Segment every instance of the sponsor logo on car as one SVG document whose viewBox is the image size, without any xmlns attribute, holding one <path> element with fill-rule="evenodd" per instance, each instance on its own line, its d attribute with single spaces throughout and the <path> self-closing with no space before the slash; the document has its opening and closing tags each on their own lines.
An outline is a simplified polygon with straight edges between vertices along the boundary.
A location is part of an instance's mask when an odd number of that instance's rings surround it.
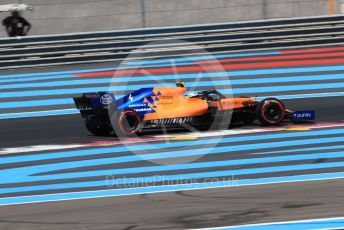
<svg viewBox="0 0 344 230">
<path fill-rule="evenodd" d="M 192 122 L 193 118 L 194 117 L 187 117 L 183 118 L 174 118 L 162 119 L 152 120 L 151 123 L 156 124 L 184 124 Z"/>
<path fill-rule="evenodd" d="M 137 107 L 144 107 L 148 105 L 145 104 L 130 104 L 129 106 L 130 108 Z"/>
<path fill-rule="evenodd" d="M 114 101 L 112 96 L 108 94 L 104 94 L 101 98 L 100 96 L 100 102 L 105 105 L 109 105 L 110 104 Z"/>
<path fill-rule="evenodd" d="M 141 112 L 150 111 L 154 110 L 151 108 L 141 108 L 139 109 L 133 109 L 137 112 Z"/>
<path fill-rule="evenodd" d="M 293 114 L 293 119 L 298 120 L 314 120 L 315 118 L 315 112 L 313 111 L 295 111 Z"/>
</svg>

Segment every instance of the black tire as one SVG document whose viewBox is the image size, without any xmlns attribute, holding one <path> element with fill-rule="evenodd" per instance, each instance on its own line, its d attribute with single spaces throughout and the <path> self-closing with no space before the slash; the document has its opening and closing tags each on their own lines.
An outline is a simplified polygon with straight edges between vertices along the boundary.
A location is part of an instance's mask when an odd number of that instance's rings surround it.
<svg viewBox="0 0 344 230">
<path fill-rule="evenodd" d="M 268 126 L 274 126 L 278 125 L 284 120 L 285 116 L 285 107 L 283 103 L 279 100 L 274 98 L 268 98 L 261 101 L 258 107 L 257 116 L 261 124 Z"/>
<path fill-rule="evenodd" d="M 111 126 L 105 121 L 105 122 L 100 121 L 100 120 L 89 117 L 85 117 L 85 125 L 87 130 L 91 133 L 97 136 L 105 136 L 110 134 L 113 130 Z"/>
<path fill-rule="evenodd" d="M 114 123 L 118 125 L 115 127 L 116 134 L 125 137 L 130 137 L 134 136 L 139 135 L 140 131 L 141 131 L 142 121 L 141 117 L 134 111 L 132 110 L 127 110 L 120 113 L 116 116 L 118 121 Z"/>
</svg>

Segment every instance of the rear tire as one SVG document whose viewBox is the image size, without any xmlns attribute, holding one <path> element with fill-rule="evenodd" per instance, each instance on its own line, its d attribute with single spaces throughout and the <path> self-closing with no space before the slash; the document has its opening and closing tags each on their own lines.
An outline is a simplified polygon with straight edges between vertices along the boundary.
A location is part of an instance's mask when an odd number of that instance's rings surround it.
<svg viewBox="0 0 344 230">
<path fill-rule="evenodd" d="M 90 117 L 86 116 L 88 117 L 85 117 L 85 125 L 87 130 L 91 133 L 97 136 L 104 136 L 108 135 L 113 131 L 111 126 L 105 122 L 104 122 L 99 119 L 97 119 Z"/>
<path fill-rule="evenodd" d="M 119 135 L 128 137 L 138 135 L 141 130 L 141 123 L 142 119 L 141 118 L 135 111 L 131 110 L 127 110 L 122 112 L 121 112 L 118 117 L 116 131 Z"/>
<path fill-rule="evenodd" d="M 285 116 L 285 107 L 283 103 L 279 100 L 274 98 L 268 98 L 261 101 L 258 107 L 257 116 L 261 124 L 268 126 L 274 126 L 278 125 L 284 120 Z"/>
</svg>

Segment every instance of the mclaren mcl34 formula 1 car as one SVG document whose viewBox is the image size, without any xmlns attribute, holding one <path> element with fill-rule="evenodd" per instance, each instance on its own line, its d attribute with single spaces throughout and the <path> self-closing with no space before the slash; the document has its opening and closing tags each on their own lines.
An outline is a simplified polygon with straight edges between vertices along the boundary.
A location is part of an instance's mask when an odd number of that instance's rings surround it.
<svg viewBox="0 0 344 230">
<path fill-rule="evenodd" d="M 224 123 L 227 117 L 231 118 L 229 122 L 241 122 L 245 124 L 249 124 L 257 120 L 264 126 L 277 126 L 285 120 L 314 120 L 314 111 L 293 111 L 286 109 L 283 103 L 279 100 L 275 98 L 267 98 L 263 100 L 257 100 L 249 97 L 227 98 L 219 92 L 215 90 L 193 92 L 186 95 L 186 89 L 183 84 L 178 82 L 175 87 L 166 87 L 144 88 L 135 91 L 123 97 L 116 100 L 114 94 L 107 92 L 85 93 L 80 97 L 75 97 L 74 101 L 77 108 L 80 112 L 85 121 L 85 125 L 88 131 L 95 135 L 107 135 L 114 131 L 117 135 L 131 136 L 140 134 L 145 129 L 164 128 L 173 128 L 186 126 L 203 129 L 209 128 L 213 123 Z M 212 127 L 221 127 L 216 125 Z"/>
</svg>

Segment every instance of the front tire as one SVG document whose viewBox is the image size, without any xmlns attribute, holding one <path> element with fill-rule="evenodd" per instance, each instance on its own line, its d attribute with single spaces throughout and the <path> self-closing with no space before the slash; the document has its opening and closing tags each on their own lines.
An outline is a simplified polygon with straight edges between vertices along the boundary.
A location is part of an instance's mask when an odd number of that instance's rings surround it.
<svg viewBox="0 0 344 230">
<path fill-rule="evenodd" d="M 257 113 L 258 120 L 259 120 L 261 124 L 268 126 L 274 126 L 278 125 L 284 120 L 285 116 L 285 107 L 283 103 L 279 100 L 274 98 L 267 98 L 260 102 Z"/>
</svg>

